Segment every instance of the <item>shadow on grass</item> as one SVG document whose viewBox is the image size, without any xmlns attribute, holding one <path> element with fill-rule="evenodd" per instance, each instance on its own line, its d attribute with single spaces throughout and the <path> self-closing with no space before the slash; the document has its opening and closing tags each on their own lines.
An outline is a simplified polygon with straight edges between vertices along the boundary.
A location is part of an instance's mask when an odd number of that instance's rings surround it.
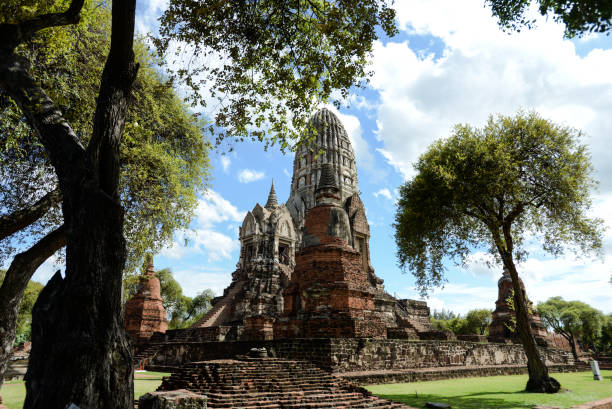
<svg viewBox="0 0 612 409">
<path fill-rule="evenodd" d="M 413 394 L 377 394 L 379 397 L 403 403 L 418 408 L 425 408 L 426 402 L 436 402 L 445 403 L 451 405 L 453 409 L 505 409 L 528 408 L 532 408 L 534 404 L 527 404 L 523 402 L 518 402 L 510 400 L 506 400 L 495 397 L 486 398 L 486 395 L 496 394 L 497 395 L 501 394 L 514 395 L 522 393 L 520 392 L 499 392 L 495 393 L 487 392 L 475 393 L 469 395 L 448 397 L 432 394 L 418 394 L 418 397 Z"/>
</svg>

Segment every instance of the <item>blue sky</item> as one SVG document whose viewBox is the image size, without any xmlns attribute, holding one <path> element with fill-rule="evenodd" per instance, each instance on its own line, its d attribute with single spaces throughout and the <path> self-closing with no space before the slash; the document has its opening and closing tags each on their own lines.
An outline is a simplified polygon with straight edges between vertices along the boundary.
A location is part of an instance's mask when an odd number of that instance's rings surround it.
<svg viewBox="0 0 612 409">
<path fill-rule="evenodd" d="M 594 213 L 611 225 L 612 193 L 612 155 L 608 141 L 612 126 L 612 40 L 605 36 L 590 36 L 572 41 L 563 39 L 563 27 L 540 17 L 537 29 L 509 35 L 501 32 L 482 0 L 457 1 L 449 0 L 397 0 L 396 4 L 400 34 L 393 39 L 383 38 L 376 44 L 371 67 L 374 71 L 370 87 L 352 94 L 339 113 L 356 150 L 359 184 L 371 228 L 371 259 L 377 274 L 384 279 L 387 291 L 399 297 L 418 298 L 412 275 L 401 273 L 397 266 L 392 228 L 397 186 L 413 175 L 412 164 L 432 141 L 449 135 L 453 124 L 460 123 L 482 126 L 490 114 L 513 114 L 519 109 L 534 109 L 556 122 L 582 129 L 590 146 L 597 177 L 601 182 L 599 191 L 594 193 Z M 155 256 L 156 268 L 170 267 L 189 296 L 211 287 L 218 295 L 229 284 L 238 258 L 238 228 L 245 213 L 257 203 L 264 204 L 273 178 L 279 202 L 288 200 L 293 154 L 282 155 L 275 147 L 265 152 L 260 144 L 237 143 L 231 153 L 212 152 L 212 181 L 209 193 L 202 197 L 190 230 L 177 233 L 174 246 Z M 608 230 L 605 241 L 608 257 L 604 260 L 576 260 L 571 253 L 555 260 L 540 253 L 534 243 L 530 258 L 519 267 L 530 298 L 537 302 L 556 295 L 584 301 L 608 313 L 612 313 L 612 286 L 608 282 L 612 273 L 612 233 Z M 428 302 L 432 309 L 444 308 L 463 313 L 474 308 L 494 308 L 501 268 L 487 268 L 485 253 L 477 252 L 467 265 L 461 268 L 448 263 L 446 288 L 431 292 Z M 156 29 L 156 19 L 166 6 L 165 0 L 139 1 L 137 27 L 141 33 Z M 46 262 L 33 278 L 46 281 L 55 266 Z"/>
</svg>

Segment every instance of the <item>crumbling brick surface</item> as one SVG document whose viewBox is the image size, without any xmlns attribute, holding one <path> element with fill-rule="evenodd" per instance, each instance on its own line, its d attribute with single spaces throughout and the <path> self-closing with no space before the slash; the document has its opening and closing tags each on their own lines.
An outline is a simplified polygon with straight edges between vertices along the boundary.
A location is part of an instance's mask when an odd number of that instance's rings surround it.
<svg viewBox="0 0 612 409">
<path fill-rule="evenodd" d="M 179 390 L 165 391 L 155 391 L 141 396 L 138 402 L 138 409 L 207 409 L 207 397 L 204 395 L 194 393 L 185 389 L 177 389 Z"/>
<path fill-rule="evenodd" d="M 177 342 L 161 344 L 159 353 L 149 361 L 151 365 L 176 367 L 195 361 L 215 359 L 228 359 L 247 352 L 254 347 L 264 347 L 275 357 L 310 361 L 319 367 L 338 372 L 381 370 L 395 370 L 429 368 L 442 368 L 468 366 L 474 367 L 504 365 L 526 366 L 527 360 L 521 345 L 511 344 L 486 344 L 458 341 L 417 341 L 406 339 L 386 339 L 317 338 L 313 339 L 292 339 L 265 341 L 209 342 Z M 547 365 L 575 365 L 571 352 L 541 347 L 540 352 Z"/>
<path fill-rule="evenodd" d="M 376 397 L 366 390 L 334 376 L 309 362 L 270 358 L 243 358 L 236 359 L 196 362 L 184 366 L 164 380 L 158 390 L 165 391 L 184 389 L 206 395 L 208 399 L 207 406 L 212 409 L 233 407 L 300 408 L 384 408 L 409 409 L 408 406 Z"/>
<path fill-rule="evenodd" d="M 165 308 L 164 310 L 161 295 L 161 287 L 159 279 L 154 276 L 153 265 L 150 265 L 147 271 L 147 275 L 141 278 L 139 290 L 136 295 L 126 302 L 125 307 L 125 327 L 127 332 L 135 344 L 142 344 L 148 341 L 155 332 L 165 332 L 168 327 Z"/>
</svg>

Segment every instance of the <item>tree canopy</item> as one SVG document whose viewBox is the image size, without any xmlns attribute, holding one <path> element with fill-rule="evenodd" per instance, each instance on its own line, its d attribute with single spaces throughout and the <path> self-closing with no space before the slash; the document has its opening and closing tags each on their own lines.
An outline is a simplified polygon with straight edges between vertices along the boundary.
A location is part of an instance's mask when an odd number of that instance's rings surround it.
<svg viewBox="0 0 612 409">
<path fill-rule="evenodd" d="M 500 26 L 509 30 L 520 31 L 521 26 L 532 28 L 536 22 L 526 16 L 526 12 L 533 3 L 537 3 L 540 14 L 544 16 L 551 14 L 555 20 L 564 24 L 566 28 L 565 33 L 566 37 L 581 36 L 588 33 L 609 33 L 612 23 L 612 3 L 608 0 L 485 0 L 491 5 L 494 16 L 498 17 Z"/>
<path fill-rule="evenodd" d="M 395 25 L 395 11 L 391 8 L 392 0 L 276 0 L 219 2 L 214 0 L 197 1 L 171 0 L 168 8 L 161 19 L 160 35 L 154 41 L 161 53 L 174 58 L 175 78 L 184 82 L 192 90 L 191 99 L 193 103 L 214 108 L 214 122 L 209 129 L 219 143 L 229 136 L 237 140 L 251 139 L 265 142 L 266 146 L 277 142 L 283 151 L 300 138 L 310 116 L 322 102 L 347 96 L 351 87 L 363 85 L 370 74 L 365 67 L 378 33 L 378 26 L 390 37 L 397 32 Z"/>
<path fill-rule="evenodd" d="M 527 391 L 554 392 L 559 390 L 559 383 L 549 376 L 530 329 L 526 300 L 520 287 L 516 263 L 527 257 L 525 239 L 540 240 L 544 251 L 557 255 L 569 248 L 579 253 L 602 252 L 602 220 L 586 216 L 591 206 L 590 194 L 596 184 L 591 175 L 592 169 L 586 147 L 579 142 L 580 132 L 571 128 L 559 126 L 533 113 L 520 112 L 514 116 L 491 117 L 484 128 L 474 128 L 468 125 L 457 125 L 450 137 L 432 144 L 415 165 L 416 176 L 401 186 L 394 226 L 400 266 L 414 275 L 422 292 L 444 283 L 444 262 L 450 259 L 465 261 L 470 252 L 485 247 L 509 272 L 512 279 L 518 332 L 528 358 L 529 376 Z"/>
<path fill-rule="evenodd" d="M 543 250 L 558 256 L 569 248 L 575 251 L 600 254 L 602 242 L 602 219 L 587 217 L 591 205 L 590 194 L 596 183 L 591 175 L 590 157 L 586 147 L 579 143 L 581 133 L 574 129 L 556 125 L 533 112 L 527 113 L 520 112 L 514 117 L 500 116 L 490 117 L 486 127 L 479 129 L 464 125 L 457 125 L 452 135 L 431 145 L 415 166 L 417 175 L 401 187 L 394 227 L 400 266 L 413 272 L 422 291 L 444 283 L 444 257 L 458 258 L 463 261 L 474 248 L 485 246 L 498 262 L 505 262 L 507 257 L 520 261 L 528 254 L 523 242 L 528 233 L 541 240 Z"/>
<path fill-rule="evenodd" d="M 576 348 L 576 342 L 580 341 L 585 349 L 589 347 L 594 347 L 596 342 L 602 336 L 602 328 L 605 321 L 605 317 L 600 311 L 593 308 L 588 304 L 578 301 L 566 301 L 561 297 L 552 297 L 546 301 L 537 305 L 537 311 L 540 315 L 544 324 L 558 334 L 562 335 L 569 343 L 572 349 L 575 359 L 578 359 Z"/>
</svg>

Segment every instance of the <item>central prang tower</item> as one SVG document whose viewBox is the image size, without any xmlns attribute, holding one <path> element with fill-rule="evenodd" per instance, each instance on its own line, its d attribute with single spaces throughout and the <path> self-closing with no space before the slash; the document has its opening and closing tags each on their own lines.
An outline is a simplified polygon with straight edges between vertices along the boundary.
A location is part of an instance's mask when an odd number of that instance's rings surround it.
<svg viewBox="0 0 612 409">
<path fill-rule="evenodd" d="M 412 337 L 431 331 L 428 318 L 429 310 L 424 303 L 395 299 L 385 292 L 382 280 L 375 275 L 370 259 L 369 239 L 370 233 L 364 206 L 360 198 L 354 152 L 348 134 L 336 115 L 324 107 L 311 118 L 308 128 L 313 141 L 298 148 L 294 160 L 290 196 L 285 204 L 279 204 L 272 185 L 265 207 L 258 204 L 246 215 L 239 234 L 241 249 L 236 271 L 232 274 L 232 282 L 223 295 L 213 301 L 213 309 L 193 326 L 199 329 L 200 337 L 208 337 L 212 340 L 249 339 L 270 339 L 280 336 L 293 337 L 300 334 L 337 336 Z M 318 275 L 325 284 L 322 288 L 330 294 L 326 303 L 328 313 L 320 316 L 314 313 L 324 307 L 311 304 L 302 306 L 296 301 L 316 290 L 306 281 Z M 342 240 L 334 246 L 320 247 L 316 241 L 332 237 L 325 231 L 312 235 L 318 213 L 325 228 L 338 229 Z M 296 254 L 303 260 L 311 257 L 312 269 L 304 264 L 298 269 Z M 309 331 L 295 330 L 298 321 L 305 320 Z M 282 315 L 286 325 L 273 325 Z M 323 215 L 328 209 L 332 218 L 328 220 Z M 337 326 L 337 330 L 328 330 L 326 325 Z M 337 288 L 333 287 L 339 281 L 344 283 Z M 329 269 L 321 268 L 331 261 Z M 377 326 L 363 324 L 375 321 Z M 283 317 L 283 309 L 290 309 Z M 335 222 L 341 217 L 342 223 Z"/>
<path fill-rule="evenodd" d="M 320 181 L 322 169 L 325 164 L 331 165 L 341 203 L 345 203 L 348 198 L 359 192 L 354 152 L 348 134 L 336 115 L 324 107 L 311 118 L 310 129 L 314 134 L 314 143 L 301 146 L 297 151 L 294 159 L 292 181 L 290 195 L 286 205 L 294 220 L 297 227 L 300 231 L 303 226 L 306 212 L 315 205 L 315 193 Z"/>
</svg>

